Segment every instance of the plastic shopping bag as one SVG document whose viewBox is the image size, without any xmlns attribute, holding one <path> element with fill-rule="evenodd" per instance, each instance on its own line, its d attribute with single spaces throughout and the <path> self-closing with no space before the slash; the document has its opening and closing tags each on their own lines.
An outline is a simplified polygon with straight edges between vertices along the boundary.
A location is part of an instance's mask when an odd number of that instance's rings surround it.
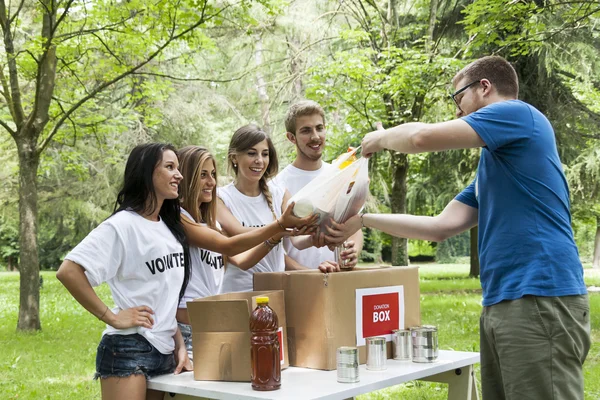
<svg viewBox="0 0 600 400">
<path fill-rule="evenodd" d="M 357 149 L 353 149 L 349 152 L 343 154 L 334 161 L 329 169 L 315 178 L 291 198 L 290 202 L 295 201 L 294 214 L 301 217 L 314 213 L 319 215 L 319 223 L 322 230 L 331 218 L 337 222 L 342 223 L 351 217 L 359 213 L 364 206 L 369 192 L 368 159 L 364 158 L 355 158 Z"/>
</svg>

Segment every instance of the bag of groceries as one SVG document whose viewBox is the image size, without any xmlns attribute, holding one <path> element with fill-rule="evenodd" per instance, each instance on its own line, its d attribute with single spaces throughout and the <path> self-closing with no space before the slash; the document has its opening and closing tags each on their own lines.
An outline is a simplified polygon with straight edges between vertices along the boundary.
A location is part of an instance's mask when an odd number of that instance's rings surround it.
<svg viewBox="0 0 600 400">
<path fill-rule="evenodd" d="M 332 163 L 331 167 L 311 181 L 291 198 L 290 202 L 295 202 L 293 211 L 296 216 L 302 217 L 315 213 L 319 215 L 319 223 L 321 231 L 331 218 L 337 222 L 342 223 L 362 210 L 366 201 L 369 192 L 368 159 L 362 157 L 357 159 L 356 153 L 360 147 L 355 149 L 350 148 L 348 152 L 341 155 Z"/>
</svg>

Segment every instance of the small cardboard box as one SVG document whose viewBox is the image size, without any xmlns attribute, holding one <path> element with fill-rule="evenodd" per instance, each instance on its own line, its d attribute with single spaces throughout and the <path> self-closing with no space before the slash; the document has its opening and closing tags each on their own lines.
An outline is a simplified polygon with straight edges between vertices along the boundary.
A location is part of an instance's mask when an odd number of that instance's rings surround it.
<svg viewBox="0 0 600 400">
<path fill-rule="evenodd" d="M 254 290 L 268 290 L 283 289 L 285 294 L 289 357 L 291 366 L 330 370 L 336 369 L 336 349 L 342 346 L 355 346 L 359 348 L 359 363 L 366 363 L 365 337 L 384 336 L 388 339 L 388 358 L 392 358 L 391 333 L 393 329 L 401 329 L 420 325 L 420 293 L 417 267 L 391 267 L 324 274 L 318 271 L 295 271 L 254 274 Z"/>
<path fill-rule="evenodd" d="M 278 335 L 280 339 L 282 369 L 289 367 L 287 344 L 286 319 L 285 311 L 284 294 L 281 290 L 271 291 L 245 292 L 223 294 L 197 299 L 187 303 L 188 312 L 192 328 L 192 342 L 194 362 L 194 380 L 236 381 L 249 382 L 251 375 L 251 334 L 249 328 L 249 316 L 256 306 L 256 296 L 269 296 L 269 305 L 275 312 L 278 318 L 279 326 Z"/>
</svg>

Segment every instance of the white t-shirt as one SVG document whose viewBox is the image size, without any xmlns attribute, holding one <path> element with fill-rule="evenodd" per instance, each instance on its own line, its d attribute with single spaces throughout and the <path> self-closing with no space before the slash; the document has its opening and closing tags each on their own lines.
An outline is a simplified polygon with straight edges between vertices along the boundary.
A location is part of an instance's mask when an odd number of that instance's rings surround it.
<svg viewBox="0 0 600 400">
<path fill-rule="evenodd" d="M 224 271 L 223 257 L 222 254 L 190 245 L 190 256 L 192 267 L 192 274 L 184 295 L 179 304 L 179 308 L 187 308 L 187 302 L 195 299 L 219 294 L 223 279 Z M 193 222 L 196 222 L 190 214 L 182 208 L 181 213 Z M 206 224 L 202 223 L 200 225 L 206 226 Z M 217 222 L 217 227 L 220 227 Z"/>
<path fill-rule="evenodd" d="M 152 328 L 136 327 L 120 330 L 108 325 L 102 334 L 141 334 L 159 351 L 164 354 L 173 353 L 175 345 L 173 337 L 176 333 L 177 325 L 175 316 L 180 292 L 184 277 L 184 255 L 182 247 L 163 221 L 151 221 L 132 211 L 120 211 L 103 222 L 96 228 L 65 257 L 83 267 L 90 284 L 95 287 L 106 281 L 110 289 L 115 305 L 112 310 L 115 314 L 122 310 L 138 306 L 149 306 L 154 312 L 154 324 Z"/>
<path fill-rule="evenodd" d="M 232 183 L 224 187 L 218 188 L 218 195 L 229 209 L 235 218 L 245 227 L 261 227 L 275 220 L 263 193 L 256 197 L 250 197 L 243 194 Z M 268 254 L 253 267 L 246 271 L 241 270 L 231 263 L 227 265 L 221 290 L 222 293 L 248 291 L 253 291 L 253 273 L 258 272 L 279 272 L 285 270 L 284 248 L 280 242 Z M 276 217 L 281 216 L 281 207 L 285 190 L 269 181 L 268 186 L 271 194 L 274 210 Z"/>
<path fill-rule="evenodd" d="M 275 178 L 274 182 L 288 190 L 292 196 L 293 196 L 311 181 L 332 166 L 330 164 L 323 162 L 320 169 L 312 171 L 303 170 L 296 167 L 291 164 L 284 168 Z M 312 247 L 302 250 L 297 250 L 293 245 L 287 236 L 283 241 L 285 250 L 288 255 L 302 265 L 315 270 L 324 261 L 335 261 L 334 253 L 326 246 L 320 248 Z"/>
</svg>

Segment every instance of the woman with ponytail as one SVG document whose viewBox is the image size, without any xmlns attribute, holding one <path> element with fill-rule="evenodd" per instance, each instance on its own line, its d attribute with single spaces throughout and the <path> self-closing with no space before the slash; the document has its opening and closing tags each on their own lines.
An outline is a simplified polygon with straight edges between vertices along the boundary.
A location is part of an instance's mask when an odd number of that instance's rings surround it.
<svg viewBox="0 0 600 400">
<path fill-rule="evenodd" d="M 258 229 L 231 237 L 224 236 L 217 220 L 216 211 L 217 198 L 216 194 L 217 170 L 215 159 L 207 149 L 199 146 L 187 146 L 177 152 L 183 177 L 180 187 L 181 212 L 184 229 L 190 245 L 191 264 L 193 272 L 186 291 L 179 304 L 177 319 L 189 353 L 191 356 L 191 330 L 187 308 L 187 301 L 218 294 L 223 280 L 224 270 L 224 258 L 241 270 L 249 270 L 273 249 L 272 243 L 278 243 L 282 237 L 291 234 L 286 228 L 294 228 L 303 233 L 311 230 L 317 219 L 317 215 L 304 218 L 297 218 L 292 213 L 292 204 L 278 218 Z"/>
<path fill-rule="evenodd" d="M 152 143 L 136 146 L 130 154 L 125 169 L 123 186 L 117 197 L 114 213 L 96 228 L 66 256 L 56 275 L 77 301 L 88 311 L 106 324 L 96 357 L 96 378 L 100 378 L 103 399 L 162 399 L 164 393 L 147 389 L 146 381 L 148 377 L 193 369 L 175 318 L 179 299 L 185 291 L 190 275 L 189 251 L 180 217 L 178 190 L 182 177 L 178 169 L 179 163 L 173 147 L 165 144 Z M 110 308 L 96 294 L 93 288 L 104 282 L 108 283 L 115 306 Z"/>
<path fill-rule="evenodd" d="M 228 153 L 229 166 L 235 177 L 234 182 L 218 190 L 219 202 L 217 208 L 217 217 L 224 231 L 230 236 L 250 231 L 256 232 L 256 228 L 269 224 L 280 218 L 291 195 L 283 188 L 270 181 L 278 173 L 278 160 L 275 148 L 270 137 L 258 126 L 250 124 L 239 128 L 231 137 Z M 286 270 L 286 257 L 280 239 L 267 243 L 272 248 L 269 253 L 251 268 L 244 270 L 231 263 L 227 264 L 222 289 L 223 293 L 253 290 L 253 273 L 258 272 L 277 272 Z M 313 245 L 313 237 L 306 236 L 294 238 L 293 244 L 301 249 Z M 291 236 L 312 232 L 303 232 L 295 230 Z"/>
</svg>

